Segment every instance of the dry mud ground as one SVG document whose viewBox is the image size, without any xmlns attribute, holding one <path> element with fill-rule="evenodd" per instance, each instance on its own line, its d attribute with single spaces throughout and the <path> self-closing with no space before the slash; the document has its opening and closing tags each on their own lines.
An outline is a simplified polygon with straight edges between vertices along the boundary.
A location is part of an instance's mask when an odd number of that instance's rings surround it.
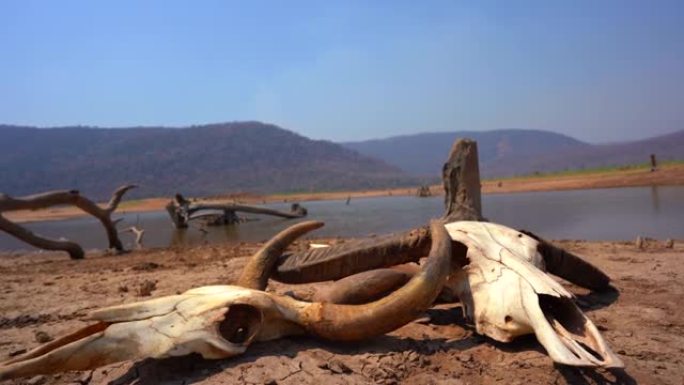
<svg viewBox="0 0 684 385">
<path fill-rule="evenodd" d="M 600 329 L 614 351 L 620 355 L 626 364 L 625 371 L 591 370 L 554 366 L 534 338 L 523 338 L 510 344 L 501 344 L 475 334 L 463 318 L 457 304 L 440 306 L 428 312 L 429 319 L 411 323 L 388 335 L 357 343 L 334 343 L 308 337 L 289 338 L 252 345 L 244 356 L 218 361 L 207 361 L 196 356 L 120 363 L 87 372 L 35 377 L 7 383 L 56 384 L 364 384 L 371 383 L 438 384 L 684 384 L 684 284 L 684 245 L 679 241 L 672 250 L 653 243 L 644 250 L 637 250 L 632 244 L 607 242 L 561 241 L 561 245 L 589 259 L 611 275 L 618 292 L 591 294 L 569 284 L 570 289 L 577 294 L 579 304 Z M 232 283 L 257 244 L 244 244 L 236 247 L 203 246 L 187 250 L 159 249 L 138 251 L 122 256 L 108 256 L 91 252 L 84 261 L 72 261 L 59 252 L 1 256 L 0 264 L 0 360 L 12 353 L 37 346 L 40 332 L 55 336 L 85 325 L 81 317 L 98 307 L 142 300 L 139 291 L 142 286 L 155 287 L 151 297 L 174 294 L 199 285 Z M 309 286 L 288 287 L 271 282 L 269 290 L 310 295 L 316 288 Z"/>
</svg>

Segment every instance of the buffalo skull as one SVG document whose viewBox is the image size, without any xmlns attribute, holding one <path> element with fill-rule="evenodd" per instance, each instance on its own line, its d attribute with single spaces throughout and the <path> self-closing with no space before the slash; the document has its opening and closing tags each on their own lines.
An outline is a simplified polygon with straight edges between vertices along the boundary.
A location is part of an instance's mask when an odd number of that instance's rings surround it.
<svg viewBox="0 0 684 385">
<path fill-rule="evenodd" d="M 300 301 L 290 297 L 264 292 L 266 280 L 278 257 L 291 241 L 301 234 L 321 226 L 321 222 L 303 222 L 280 233 L 251 258 L 239 281 L 240 286 L 209 286 L 196 288 L 181 294 L 101 309 L 89 315 L 94 324 L 41 346 L 22 355 L 0 364 L 0 380 L 31 375 L 90 369 L 120 361 L 185 355 L 195 352 L 208 359 L 217 359 L 235 356 L 244 352 L 253 341 L 265 341 L 287 336 L 307 333 L 330 340 L 360 340 L 389 332 L 408 323 L 430 307 L 444 284 L 451 268 L 451 244 L 443 224 L 435 222 L 431 225 L 432 243 L 429 256 L 420 273 L 416 274 L 406 285 L 392 294 L 379 300 L 361 305 L 346 305 Z"/>
</svg>

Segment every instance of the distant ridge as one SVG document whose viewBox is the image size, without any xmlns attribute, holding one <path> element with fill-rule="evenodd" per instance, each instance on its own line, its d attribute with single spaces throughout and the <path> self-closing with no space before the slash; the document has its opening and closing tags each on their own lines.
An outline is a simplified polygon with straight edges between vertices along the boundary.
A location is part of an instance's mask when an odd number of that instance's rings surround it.
<svg viewBox="0 0 684 385">
<path fill-rule="evenodd" d="M 307 138 L 274 125 L 257 122 L 234 122 L 181 128 L 143 127 L 108 129 L 104 128 L 68 127 L 41 129 L 30 127 L 0 125 L 0 192 L 17 196 L 55 189 L 79 189 L 89 196 L 99 199 L 107 198 L 116 186 L 128 182 L 141 183 L 136 197 L 169 196 L 179 191 L 189 195 L 221 195 L 239 192 L 263 193 L 375 189 L 416 185 L 439 180 L 441 167 L 452 144 L 459 136 L 477 139 L 482 176 L 487 178 L 608 166 L 617 166 L 647 162 L 650 154 L 655 153 L 660 161 L 684 159 L 684 130 L 644 140 L 611 144 L 593 145 L 556 133 L 538 130 L 506 129 L 482 132 L 472 131 L 427 133 L 340 144 Z"/>
<path fill-rule="evenodd" d="M 235 122 L 176 129 L 157 127 L 144 127 L 111 129 L 80 127 L 69 127 L 42 129 L 27 127 L 0 125 L 0 192 L 15 195 L 21 195 L 55 189 L 78 189 L 96 198 L 107 198 L 114 188 L 125 182 L 139 183 L 138 196 L 168 196 L 178 191 L 190 195 L 211 195 L 245 191 L 262 193 L 317 190 L 364 189 L 409 185 L 414 185 L 416 180 L 396 168 L 331 142 L 310 139 L 273 125 L 256 122 Z"/>
<path fill-rule="evenodd" d="M 343 145 L 362 154 L 380 159 L 413 175 L 438 178 L 444 158 L 454 140 L 460 137 L 467 137 L 477 141 L 480 159 L 481 173 L 484 177 L 501 177 L 527 174 L 609 166 L 617 166 L 648 162 L 650 154 L 655 153 L 659 160 L 684 160 L 684 130 L 643 140 L 621 143 L 597 145 L 586 143 L 564 135 L 547 131 L 516 129 L 503 129 L 490 131 L 461 131 L 418 134 L 357 142 L 348 142 Z"/>
<path fill-rule="evenodd" d="M 499 159 L 488 166 L 489 175 L 500 176 L 527 174 L 535 172 L 548 172 L 605 167 L 617 167 L 649 162 L 650 154 L 656 154 L 658 161 L 677 160 L 684 160 L 684 129 L 673 133 L 640 140 L 620 143 L 592 145 L 580 148 L 561 149 L 540 154 L 534 157 L 527 155 L 521 155 L 505 159 Z"/>
</svg>

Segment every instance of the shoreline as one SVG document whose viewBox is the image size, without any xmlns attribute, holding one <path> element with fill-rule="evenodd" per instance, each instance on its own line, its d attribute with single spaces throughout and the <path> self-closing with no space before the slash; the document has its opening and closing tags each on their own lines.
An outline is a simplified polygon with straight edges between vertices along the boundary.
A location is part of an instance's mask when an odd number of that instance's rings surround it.
<svg viewBox="0 0 684 385">
<path fill-rule="evenodd" d="M 497 194 L 588 189 L 660 186 L 675 186 L 684 185 L 684 163 L 662 165 L 655 173 L 646 168 L 620 169 L 605 171 L 590 171 L 567 174 L 526 176 L 483 180 L 482 185 L 482 194 Z M 228 195 L 222 198 L 201 199 L 206 202 L 236 202 L 250 204 L 262 204 L 280 202 L 300 202 L 326 200 L 338 200 L 394 196 L 415 196 L 417 186 L 399 188 L 355 191 L 319 192 L 262 195 L 245 193 Z M 75 207 L 67 206 L 34 211 L 24 210 L 5 213 L 6 218 L 18 223 L 61 220 L 87 216 Z M 146 212 L 163 210 L 170 198 L 157 197 L 131 201 L 123 201 L 117 212 Z M 433 196 L 443 195 L 442 184 L 430 185 L 430 190 Z"/>
</svg>

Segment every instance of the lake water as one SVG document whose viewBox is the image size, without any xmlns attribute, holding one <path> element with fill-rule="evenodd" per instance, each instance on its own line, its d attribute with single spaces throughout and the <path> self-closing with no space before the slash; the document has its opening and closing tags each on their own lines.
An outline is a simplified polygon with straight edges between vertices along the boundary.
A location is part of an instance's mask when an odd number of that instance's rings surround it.
<svg viewBox="0 0 684 385">
<path fill-rule="evenodd" d="M 483 212 L 489 220 L 516 228 L 530 230 L 544 237 L 553 239 L 631 240 L 640 235 L 663 239 L 667 238 L 684 239 L 684 186 L 650 187 L 500 194 L 483 196 Z M 443 211 L 443 197 L 428 198 L 406 197 L 391 197 L 352 199 L 348 206 L 344 200 L 300 202 L 310 211 L 308 218 L 326 222 L 326 227 L 316 231 L 314 236 L 327 237 L 337 236 L 349 237 L 388 233 L 410 229 L 424 224 L 431 218 L 439 216 Z M 125 218 L 120 228 L 136 224 L 146 230 L 144 243 L 146 247 L 195 245 L 206 243 L 235 243 L 243 241 L 263 241 L 296 221 L 260 216 L 252 216 L 259 219 L 232 226 L 208 227 L 206 235 L 193 226 L 186 230 L 177 230 L 173 228 L 166 212 L 148 212 L 144 213 L 122 213 L 114 216 Z M 104 230 L 97 220 L 89 217 L 75 219 L 30 223 L 25 226 L 38 234 L 56 239 L 62 237 L 78 242 L 86 249 L 103 248 L 107 244 Z M 31 247 L 4 233 L 0 233 L 0 250 L 25 250 Z M 122 241 L 130 248 L 134 237 L 130 234 L 121 234 Z M 289 203 L 268 205 L 283 210 L 289 210 Z"/>
</svg>

